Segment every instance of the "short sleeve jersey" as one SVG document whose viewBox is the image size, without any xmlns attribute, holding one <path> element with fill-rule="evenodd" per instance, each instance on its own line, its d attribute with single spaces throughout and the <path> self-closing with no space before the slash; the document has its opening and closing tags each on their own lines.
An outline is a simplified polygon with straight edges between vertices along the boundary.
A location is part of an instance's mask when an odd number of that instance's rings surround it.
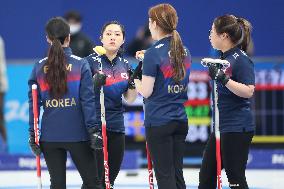
<svg viewBox="0 0 284 189">
<path fill-rule="evenodd" d="M 243 132 L 254 131 L 255 126 L 250 105 L 252 104 L 250 99 L 240 97 L 231 92 L 229 89 L 218 82 L 217 84 L 218 88 L 218 100 L 220 133 L 229 132 Z M 236 47 L 224 53 L 221 58 L 230 61 L 230 67 L 226 70 L 226 74 L 228 74 L 232 80 L 246 85 L 255 85 L 255 80 L 254 65 L 251 59 L 247 56 L 245 52 Z"/>
<path fill-rule="evenodd" d="M 106 84 L 103 88 L 105 101 L 106 120 L 107 130 L 115 132 L 125 133 L 125 130 L 123 114 L 124 111 L 122 103 L 122 96 L 128 89 L 128 77 L 129 79 L 128 68 L 129 70 L 128 60 L 124 58 L 118 54 L 111 62 L 106 55 L 99 55 L 94 53 L 89 56 L 85 58 L 89 63 L 93 75 L 98 72 L 101 64 L 102 64 L 102 72 L 107 75 Z M 95 94 L 96 108 L 98 124 L 101 128 L 101 118 L 100 93 L 100 89 L 95 90 Z"/>
<path fill-rule="evenodd" d="M 184 106 L 184 102 L 188 100 L 187 93 L 187 87 L 189 82 L 189 78 L 191 61 L 191 57 L 189 52 L 187 48 L 185 48 L 186 56 L 183 63 L 185 67 L 186 73 L 184 79 L 176 83 L 173 78 L 173 66 L 170 59 L 170 43 L 171 37 L 167 37 L 158 41 L 151 47 L 147 50 L 144 57 L 143 66 L 143 75 L 148 76 L 154 77 L 155 81 L 153 89 L 152 95 L 145 100 L 145 120 L 144 124 L 146 127 L 157 126 L 162 126 L 172 121 L 176 121 L 187 122 L 187 117 Z"/>
</svg>

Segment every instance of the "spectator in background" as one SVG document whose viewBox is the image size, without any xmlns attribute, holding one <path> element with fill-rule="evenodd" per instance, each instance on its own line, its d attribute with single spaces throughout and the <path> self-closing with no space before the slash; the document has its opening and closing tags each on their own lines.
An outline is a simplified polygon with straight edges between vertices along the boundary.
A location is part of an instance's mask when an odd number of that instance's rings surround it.
<svg viewBox="0 0 284 189">
<path fill-rule="evenodd" d="M 81 57 L 85 57 L 93 53 L 93 44 L 91 40 L 82 32 L 81 33 L 82 23 L 82 18 L 79 12 L 75 11 L 68 11 L 64 16 L 70 27 L 71 40 L 70 45 L 71 48 L 74 55 Z"/>
<path fill-rule="evenodd" d="M 4 116 L 4 96 L 8 88 L 8 83 L 7 81 L 6 68 L 5 51 L 4 42 L 0 35 L 0 132 L 2 139 L 3 143 L 3 147 L 6 152 L 7 136 L 5 125 Z"/>
<path fill-rule="evenodd" d="M 147 23 L 144 27 L 140 27 L 137 32 L 136 37 L 127 45 L 126 50 L 126 54 L 128 54 L 130 56 L 135 57 L 136 52 L 142 49 L 147 49 L 152 45 L 153 41 L 148 25 Z"/>
</svg>

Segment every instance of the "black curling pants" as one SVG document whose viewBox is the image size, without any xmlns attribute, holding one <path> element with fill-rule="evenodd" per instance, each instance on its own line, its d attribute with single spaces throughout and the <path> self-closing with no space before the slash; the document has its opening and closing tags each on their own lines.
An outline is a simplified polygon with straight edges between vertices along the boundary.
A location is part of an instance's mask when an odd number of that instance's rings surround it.
<svg viewBox="0 0 284 189">
<path fill-rule="evenodd" d="M 224 168 L 228 179 L 230 188 L 235 189 L 248 189 L 248 185 L 246 180 L 245 171 L 248 158 L 249 148 L 253 136 L 253 132 L 242 132 L 240 133 L 221 133 L 221 149 L 222 165 L 222 169 Z M 198 189 L 216 189 L 217 183 L 217 171 L 216 154 L 215 135 L 213 132 L 210 136 L 204 151 L 203 157 L 202 164 L 199 175 L 199 185 Z"/>
<path fill-rule="evenodd" d="M 83 181 L 84 189 L 99 189 L 98 182 L 97 168 L 95 163 L 94 156 L 92 149 L 91 149 L 88 141 L 84 141 L 82 142 L 41 142 L 40 144 L 47 166 L 50 175 L 50 179 L 51 183 L 50 189 L 66 189 L 66 169 L 67 151 L 69 152 L 72 159 Z"/>
<path fill-rule="evenodd" d="M 108 156 L 109 176 L 110 183 L 113 187 L 116 177 L 118 176 L 123 158 L 124 154 L 125 146 L 125 134 L 123 133 L 107 131 Z M 104 163 L 103 150 L 99 150 L 101 151 L 95 151 L 96 160 L 97 160 L 98 173 L 100 182 L 103 186 L 105 185 L 104 176 L 105 171 L 104 168 Z"/>
<path fill-rule="evenodd" d="M 186 189 L 186 187 L 183 175 L 183 158 L 185 143 L 185 139 L 188 132 L 188 122 L 183 122 L 174 121 L 162 126 L 156 126 L 146 127 L 146 138 L 148 146 L 153 163 L 156 178 L 159 189 Z"/>
</svg>

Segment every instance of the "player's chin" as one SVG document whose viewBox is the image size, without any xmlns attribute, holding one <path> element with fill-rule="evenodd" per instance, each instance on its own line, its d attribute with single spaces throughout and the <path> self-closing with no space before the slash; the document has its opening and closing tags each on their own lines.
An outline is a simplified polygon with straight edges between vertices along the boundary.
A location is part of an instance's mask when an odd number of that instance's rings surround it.
<svg viewBox="0 0 284 189">
<path fill-rule="evenodd" d="M 112 45 L 111 46 L 107 46 L 106 49 L 106 50 L 114 52 L 114 51 L 118 51 L 119 49 L 119 47 Z"/>
<path fill-rule="evenodd" d="M 213 47 L 215 50 L 219 50 L 217 46 L 213 43 L 211 42 L 212 49 Z"/>
<path fill-rule="evenodd" d="M 211 46 L 215 49 L 216 48 L 214 43 L 213 43 L 211 39 L 210 42 Z"/>
</svg>

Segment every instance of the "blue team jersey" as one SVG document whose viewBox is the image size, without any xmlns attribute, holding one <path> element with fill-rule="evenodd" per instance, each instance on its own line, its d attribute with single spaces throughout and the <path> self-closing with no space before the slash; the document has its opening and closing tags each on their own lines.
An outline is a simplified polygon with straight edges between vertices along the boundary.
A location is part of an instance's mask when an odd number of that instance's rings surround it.
<svg viewBox="0 0 284 189">
<path fill-rule="evenodd" d="M 106 126 L 109 131 L 124 133 L 125 132 L 124 119 L 123 114 L 124 110 L 122 104 L 122 96 L 128 89 L 128 68 L 129 70 L 128 60 L 124 59 L 121 55 L 117 55 L 111 62 L 106 55 L 98 55 L 94 53 L 85 58 L 88 62 L 91 68 L 92 74 L 93 75 L 99 71 L 100 64 L 102 63 L 103 68 L 102 69 L 103 73 L 107 75 L 106 83 L 103 87 L 105 103 L 106 121 Z M 100 111 L 101 113 L 100 98 L 100 90 L 96 90 L 95 93 L 96 109 L 98 124 L 101 128 L 101 116 Z"/>
<path fill-rule="evenodd" d="M 218 101 L 219 115 L 220 133 L 229 132 L 243 132 L 254 131 L 255 125 L 253 120 L 252 111 L 250 105 L 251 104 L 250 99 L 240 97 L 231 92 L 229 89 L 218 82 L 217 84 L 218 92 Z M 230 67 L 226 70 L 226 74 L 228 74 L 232 80 L 247 85 L 255 85 L 255 80 L 254 65 L 250 58 L 246 54 L 245 52 L 236 47 L 222 54 L 222 59 L 225 59 L 230 62 Z"/>
<path fill-rule="evenodd" d="M 191 58 L 189 51 L 185 47 L 186 55 L 184 63 L 186 70 L 186 75 L 184 79 L 177 84 L 173 79 L 173 70 L 172 65 L 170 62 L 169 54 L 171 37 L 167 37 L 158 41 L 151 47 L 147 50 L 144 57 L 143 66 L 143 75 L 148 76 L 154 77 L 155 81 L 153 89 L 152 95 L 145 100 L 145 119 L 144 124 L 146 127 L 151 126 L 161 126 L 166 124 L 172 121 L 178 121 L 187 122 L 187 116 L 185 111 L 184 104 L 188 99 L 187 94 L 187 88 L 189 81 Z"/>
<path fill-rule="evenodd" d="M 29 86 L 29 121 L 30 129 L 33 129 L 33 119 L 31 87 L 33 84 L 37 84 L 38 88 L 38 107 L 42 106 L 44 111 L 43 112 L 41 123 L 41 134 L 40 141 L 55 142 L 72 142 L 85 141 L 89 140 L 87 129 L 95 126 L 96 120 L 94 92 L 93 89 L 91 73 L 89 65 L 86 61 L 72 54 L 71 49 L 69 48 L 64 48 L 67 64 L 66 66 L 68 71 L 67 82 L 68 91 L 62 98 L 58 99 L 51 98 L 49 91 L 49 87 L 44 78 L 45 73 L 48 71 L 48 67 L 45 65 L 47 58 L 41 60 L 34 65 L 30 78 L 28 82 Z"/>
</svg>

